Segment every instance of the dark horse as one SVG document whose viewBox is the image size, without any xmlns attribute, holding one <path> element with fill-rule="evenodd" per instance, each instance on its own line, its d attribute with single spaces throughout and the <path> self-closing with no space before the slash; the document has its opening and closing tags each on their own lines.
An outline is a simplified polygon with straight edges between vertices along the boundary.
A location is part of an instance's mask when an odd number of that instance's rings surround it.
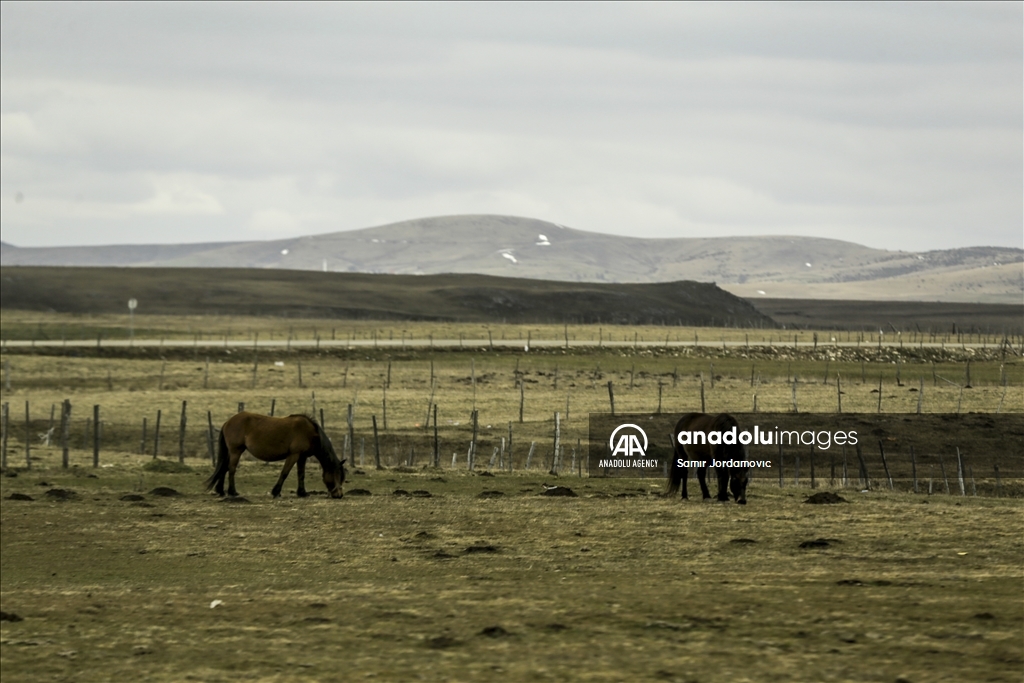
<svg viewBox="0 0 1024 683">
<path fill-rule="evenodd" d="M 280 418 L 241 411 L 226 421 L 220 430 L 219 455 L 215 471 L 206 482 L 206 491 L 215 488 L 217 494 L 223 496 L 225 475 L 229 480 L 228 495 L 238 496 L 234 481 L 236 468 L 242 455 L 246 450 L 256 458 L 268 462 L 284 460 L 284 466 L 271 494 L 276 498 L 280 495 L 283 484 L 293 465 L 298 464 L 298 479 L 297 496 L 307 496 L 304 483 L 306 459 L 313 455 L 320 462 L 324 482 L 331 497 L 341 498 L 346 475 L 343 460 L 339 460 L 323 428 L 314 420 L 304 415 L 292 415 Z"/>
<path fill-rule="evenodd" d="M 710 415 L 699 413 L 688 413 L 681 418 L 673 431 L 674 456 L 670 469 L 667 495 L 673 495 L 682 486 L 681 498 L 687 499 L 687 465 L 696 468 L 703 499 L 711 498 L 706 482 L 706 472 L 713 460 L 748 460 L 747 448 L 737 441 L 738 424 L 734 417 L 728 414 Z M 748 467 L 715 467 L 718 480 L 717 501 L 727 501 L 729 490 L 738 504 L 746 504 L 746 491 L 748 480 Z M 679 436 L 681 432 L 689 432 L 688 437 L 689 445 L 681 444 Z M 707 443 L 713 439 L 720 442 L 729 439 L 732 443 Z M 718 438 L 709 438 L 712 432 L 719 432 Z"/>
</svg>

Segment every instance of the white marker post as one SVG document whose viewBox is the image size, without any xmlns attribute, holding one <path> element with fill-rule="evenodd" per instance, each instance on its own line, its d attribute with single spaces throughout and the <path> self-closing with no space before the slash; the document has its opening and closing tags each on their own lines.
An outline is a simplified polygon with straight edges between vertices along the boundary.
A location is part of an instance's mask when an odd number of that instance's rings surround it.
<svg viewBox="0 0 1024 683">
<path fill-rule="evenodd" d="M 134 298 L 130 298 L 127 303 L 128 308 L 130 313 L 130 317 L 129 336 L 132 341 L 134 337 L 134 311 L 137 306 L 138 301 Z"/>
</svg>

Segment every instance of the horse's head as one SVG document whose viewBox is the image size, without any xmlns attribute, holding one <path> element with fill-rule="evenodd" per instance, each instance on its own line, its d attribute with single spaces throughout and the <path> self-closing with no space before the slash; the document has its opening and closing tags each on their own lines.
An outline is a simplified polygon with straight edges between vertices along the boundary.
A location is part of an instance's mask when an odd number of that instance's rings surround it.
<svg viewBox="0 0 1024 683">
<path fill-rule="evenodd" d="M 730 467 L 728 471 L 729 483 L 729 489 L 734 499 L 738 504 L 745 505 L 748 480 L 749 467 Z M 717 450 L 715 457 L 720 460 L 749 461 L 749 456 L 747 446 L 737 440 L 730 443 L 723 443 Z M 724 431 L 731 429 L 740 430 L 736 420 L 730 415 L 724 414 L 715 419 Z"/>
<path fill-rule="evenodd" d="M 321 460 L 322 477 L 329 494 L 333 498 L 343 498 L 342 486 L 346 477 L 344 464 L 346 460 L 338 458 L 331 442 L 320 424 L 311 419 L 316 428 L 320 443 L 320 449 L 323 454 L 317 457 Z"/>
<path fill-rule="evenodd" d="M 347 461 L 343 459 L 337 462 L 337 467 L 333 468 L 329 467 L 322 468 L 323 481 L 329 493 L 332 498 L 339 498 L 343 497 L 342 486 L 346 477 L 346 472 L 344 464 Z"/>
</svg>

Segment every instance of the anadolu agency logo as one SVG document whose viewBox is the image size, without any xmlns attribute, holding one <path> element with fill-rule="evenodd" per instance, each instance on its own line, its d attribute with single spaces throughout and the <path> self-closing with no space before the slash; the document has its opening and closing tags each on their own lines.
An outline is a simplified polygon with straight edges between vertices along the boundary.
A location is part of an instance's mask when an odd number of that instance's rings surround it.
<svg viewBox="0 0 1024 683">
<path fill-rule="evenodd" d="M 619 424 L 611 433 L 608 442 L 610 453 L 610 459 L 601 459 L 598 464 L 598 468 L 658 468 L 658 459 L 647 458 L 649 442 L 646 432 L 638 425 L 631 423 Z"/>
</svg>

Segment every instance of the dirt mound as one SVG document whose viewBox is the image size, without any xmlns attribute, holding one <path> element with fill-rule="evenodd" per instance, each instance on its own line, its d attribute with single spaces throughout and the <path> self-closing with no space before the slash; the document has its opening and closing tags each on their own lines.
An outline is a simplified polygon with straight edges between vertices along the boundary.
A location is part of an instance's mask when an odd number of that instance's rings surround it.
<svg viewBox="0 0 1024 683">
<path fill-rule="evenodd" d="M 415 490 L 410 494 L 414 497 L 430 498 L 433 495 L 429 491 L 423 490 Z"/>
<path fill-rule="evenodd" d="M 172 488 L 168 487 L 156 487 L 149 492 L 150 496 L 151 495 L 162 497 L 170 497 L 181 496 L 182 494 Z"/>
<path fill-rule="evenodd" d="M 428 648 L 435 649 L 446 649 L 460 644 L 460 641 L 448 636 L 440 636 L 428 639 L 424 642 Z"/>
<path fill-rule="evenodd" d="M 563 486 L 556 486 L 547 488 L 539 495 L 549 496 L 578 497 L 576 493 L 571 488 Z"/>
<path fill-rule="evenodd" d="M 820 538 L 802 542 L 799 546 L 801 548 L 826 548 L 832 545 L 841 542 L 837 539 L 833 539 Z"/>
<path fill-rule="evenodd" d="M 23 617 L 20 616 L 14 613 L 0 611 L 0 621 L 18 622 L 23 621 Z"/>
<path fill-rule="evenodd" d="M 464 553 L 468 554 L 481 553 L 497 553 L 499 550 L 497 546 L 480 542 L 466 548 Z"/>
<path fill-rule="evenodd" d="M 357 489 L 352 489 L 347 492 L 347 495 L 352 496 L 368 496 L 372 495 L 370 491 L 366 489 L 362 488 L 355 488 Z"/>
<path fill-rule="evenodd" d="M 244 497 L 240 496 L 228 496 L 221 499 L 220 503 L 239 504 L 247 504 L 251 502 Z"/>
<path fill-rule="evenodd" d="M 141 501 L 145 500 L 144 496 L 137 494 L 125 494 L 127 495 L 121 496 L 119 500 L 124 501 L 130 502 Z"/>
<path fill-rule="evenodd" d="M 492 638 L 497 638 L 506 637 L 512 634 L 500 626 L 496 625 L 494 626 L 486 627 L 480 631 L 479 635 L 480 635 Z"/>
<path fill-rule="evenodd" d="M 754 544 L 758 542 L 754 539 L 744 538 L 736 538 L 730 540 L 730 543 L 735 544 L 739 544 L 743 545 L 750 544 Z"/>
<path fill-rule="evenodd" d="M 191 473 L 195 471 L 192 468 L 182 463 L 169 460 L 153 459 L 145 464 L 142 469 L 149 472 L 174 474 L 181 473 Z"/>
<path fill-rule="evenodd" d="M 9 500 L 33 501 L 34 500 L 31 496 L 22 493 L 15 492 L 6 497 L 7 500 Z"/>
<path fill-rule="evenodd" d="M 44 495 L 57 500 L 70 500 L 78 497 L 75 491 L 68 489 L 54 488 L 45 492 Z"/>
<path fill-rule="evenodd" d="M 492 490 L 486 490 L 477 495 L 477 497 L 482 499 L 497 498 L 504 496 L 504 494 L 502 491 Z"/>
<path fill-rule="evenodd" d="M 411 495 L 409 492 L 403 489 L 395 489 L 392 494 L 393 496 L 402 497 L 407 497 Z"/>
<path fill-rule="evenodd" d="M 837 494 L 825 491 L 827 492 L 819 492 L 808 497 L 804 502 L 810 504 L 827 504 L 846 503 L 848 501 Z"/>
</svg>

